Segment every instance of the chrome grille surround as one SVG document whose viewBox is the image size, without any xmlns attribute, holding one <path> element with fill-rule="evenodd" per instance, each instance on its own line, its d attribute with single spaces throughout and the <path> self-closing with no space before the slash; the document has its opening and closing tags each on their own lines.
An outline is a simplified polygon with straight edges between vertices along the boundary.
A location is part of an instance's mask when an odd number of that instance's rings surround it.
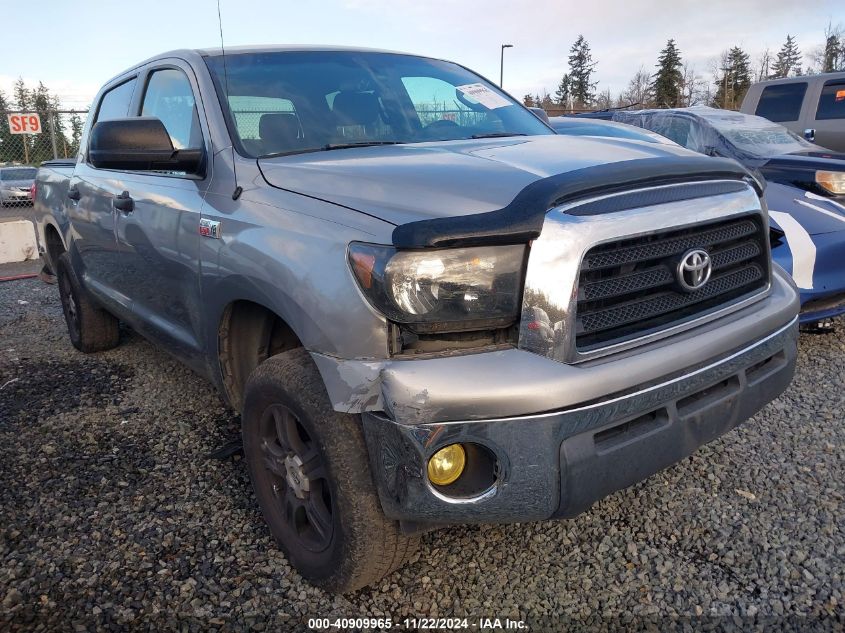
<svg viewBox="0 0 845 633">
<path fill-rule="evenodd" d="M 579 299 L 599 300 L 618 291 L 618 284 L 630 284 L 636 292 L 638 283 L 647 286 L 668 281 L 664 266 L 636 271 L 634 275 L 601 280 L 579 287 L 582 267 L 617 264 L 606 257 L 619 257 L 600 252 L 599 246 L 699 227 L 703 224 L 728 224 L 727 229 L 742 237 L 744 220 L 751 220 L 761 235 L 768 236 L 768 220 L 765 208 L 753 188 L 746 186 L 733 192 L 668 202 L 597 215 L 577 215 L 577 207 L 615 196 L 631 196 L 631 191 L 595 197 L 556 207 L 547 212 L 541 235 L 531 246 L 526 276 L 518 344 L 520 348 L 566 363 L 575 363 L 635 347 L 692 328 L 740 309 L 765 297 L 771 290 L 771 267 L 768 239 L 761 240 L 766 253 L 755 253 L 753 244 L 742 243 L 713 254 L 715 267 L 724 267 L 748 257 L 755 257 L 767 263 L 756 271 L 764 280 L 758 291 L 649 331 L 585 348 L 576 346 L 579 325 L 577 310 Z M 690 186 L 686 183 L 648 188 L 650 195 L 642 197 L 651 201 L 664 190 L 669 198 L 674 187 Z M 716 270 L 713 278 L 700 292 L 714 292 L 720 281 Z M 548 316 L 548 323 L 528 325 L 543 314 Z M 725 226 L 714 226 L 712 230 L 725 231 Z M 706 188 L 709 183 L 695 183 Z M 749 267 L 744 274 L 753 274 Z"/>
</svg>

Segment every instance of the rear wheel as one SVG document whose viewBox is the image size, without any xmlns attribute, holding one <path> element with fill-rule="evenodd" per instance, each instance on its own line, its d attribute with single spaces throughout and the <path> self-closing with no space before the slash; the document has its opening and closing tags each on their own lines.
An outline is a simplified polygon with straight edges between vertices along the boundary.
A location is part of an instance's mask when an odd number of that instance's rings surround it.
<svg viewBox="0 0 845 633">
<path fill-rule="evenodd" d="M 245 455 L 258 502 L 273 535 L 292 564 L 311 582 L 328 590 L 340 592 L 353 591 L 377 581 L 403 564 L 416 549 L 418 538 L 403 535 L 397 522 L 384 517 L 370 471 L 360 416 L 338 413 L 330 405 L 320 375 L 306 350 L 298 348 L 268 359 L 253 372 L 246 384 L 242 430 Z"/>
<path fill-rule="evenodd" d="M 116 346 L 119 340 L 119 321 L 114 316 L 94 303 L 83 290 L 74 271 L 67 253 L 63 253 L 57 260 L 57 275 L 60 297 L 69 334 L 72 344 L 82 352 L 89 353 L 110 349 Z"/>
</svg>

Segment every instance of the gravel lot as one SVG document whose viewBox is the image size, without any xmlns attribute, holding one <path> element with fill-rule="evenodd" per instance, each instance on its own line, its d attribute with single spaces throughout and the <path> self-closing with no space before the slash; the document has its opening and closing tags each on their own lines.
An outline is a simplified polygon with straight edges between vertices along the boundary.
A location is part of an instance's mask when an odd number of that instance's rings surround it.
<svg viewBox="0 0 845 633">
<path fill-rule="evenodd" d="M 845 400 L 845 322 L 829 335 L 802 335 L 798 377 L 789 391 L 753 420 L 674 467 L 629 490 L 614 494 L 574 521 L 503 526 L 457 527 L 426 535 L 418 559 L 374 587 L 340 598 L 310 587 L 291 568 L 270 539 L 255 504 L 243 462 L 236 458 L 214 459 L 208 455 L 239 436 L 238 421 L 207 383 L 128 330 L 117 350 L 87 357 L 75 351 L 68 341 L 55 287 L 32 280 L 0 283 L 0 630 L 180 629 L 294 630 L 304 628 L 307 617 L 447 616 L 547 618 L 549 630 L 577 620 L 610 629 L 623 622 L 636 627 L 675 615 L 683 622 L 749 625 L 751 615 L 770 624 L 842 630 L 845 619 L 845 452 L 842 429 Z"/>
</svg>

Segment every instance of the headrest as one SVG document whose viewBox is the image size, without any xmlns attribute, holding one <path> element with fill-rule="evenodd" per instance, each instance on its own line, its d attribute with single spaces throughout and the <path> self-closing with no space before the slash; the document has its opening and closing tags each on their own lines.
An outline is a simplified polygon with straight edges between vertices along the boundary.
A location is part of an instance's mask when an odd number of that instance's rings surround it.
<svg viewBox="0 0 845 633">
<path fill-rule="evenodd" d="M 292 112 L 279 112 L 277 113 L 266 113 L 261 116 L 259 122 L 259 135 L 264 145 L 265 153 L 279 152 L 295 148 L 300 144 L 299 133 L 300 127 L 298 117 Z"/>
<path fill-rule="evenodd" d="M 335 97 L 333 104 L 333 111 L 337 118 L 337 124 L 341 126 L 352 125 L 370 125 L 376 122 L 379 117 L 380 111 L 378 98 L 374 93 L 364 92 L 340 92 Z"/>
</svg>

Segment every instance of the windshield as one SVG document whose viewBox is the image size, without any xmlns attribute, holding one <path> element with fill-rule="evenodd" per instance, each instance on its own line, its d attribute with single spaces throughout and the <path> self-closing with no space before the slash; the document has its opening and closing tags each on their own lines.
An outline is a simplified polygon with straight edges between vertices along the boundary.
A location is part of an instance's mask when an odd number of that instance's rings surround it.
<svg viewBox="0 0 845 633">
<path fill-rule="evenodd" d="M 206 61 L 213 77 L 238 151 L 246 156 L 255 157 L 345 148 L 351 146 L 451 140 L 496 136 L 552 134 L 551 130 L 518 103 L 478 76 L 453 63 L 393 53 L 334 51 L 297 51 L 293 52 L 245 53 L 226 54 L 226 77 L 223 77 L 223 56 L 206 57 Z"/>
<path fill-rule="evenodd" d="M 733 112 L 715 110 L 700 116 L 740 152 L 757 158 L 768 158 L 787 153 L 821 150 L 818 146 L 806 141 L 783 126 L 761 117 Z"/>
<path fill-rule="evenodd" d="M 11 181 L 30 180 L 34 180 L 36 173 L 36 169 L 32 168 L 21 168 L 17 169 L 4 169 L 0 170 L 0 180 Z"/>
</svg>

